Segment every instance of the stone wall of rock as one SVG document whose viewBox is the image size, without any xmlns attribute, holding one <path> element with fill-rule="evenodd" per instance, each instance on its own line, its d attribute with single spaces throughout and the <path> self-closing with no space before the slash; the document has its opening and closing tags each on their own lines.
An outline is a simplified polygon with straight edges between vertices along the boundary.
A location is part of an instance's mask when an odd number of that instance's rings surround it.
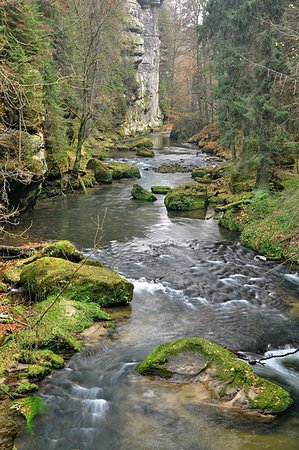
<svg viewBox="0 0 299 450">
<path fill-rule="evenodd" d="M 137 70 L 137 79 L 139 86 L 137 94 L 128 110 L 127 117 L 125 124 L 125 133 L 128 134 L 145 131 L 158 127 L 162 121 L 161 113 L 159 107 L 159 47 L 160 43 L 159 39 L 158 10 L 164 0 L 127 0 L 128 17 L 129 16 L 126 33 L 127 33 L 128 45 L 127 55 L 133 60 L 134 65 Z"/>
</svg>

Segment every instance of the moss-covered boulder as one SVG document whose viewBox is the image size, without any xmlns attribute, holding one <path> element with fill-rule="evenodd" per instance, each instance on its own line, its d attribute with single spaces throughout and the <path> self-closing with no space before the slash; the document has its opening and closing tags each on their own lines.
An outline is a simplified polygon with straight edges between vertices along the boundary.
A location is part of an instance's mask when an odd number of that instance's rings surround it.
<svg viewBox="0 0 299 450">
<path fill-rule="evenodd" d="M 97 159 L 93 158 L 94 159 L 89 160 L 87 164 L 87 169 L 92 170 L 94 173 L 95 178 L 98 183 L 106 183 L 111 184 L 112 182 L 112 176 L 111 172 L 106 166 L 104 163 Z"/>
<path fill-rule="evenodd" d="M 131 189 L 131 194 L 134 199 L 146 201 L 156 201 L 157 199 L 154 194 L 153 194 L 140 186 L 141 185 L 135 184 L 134 183 L 132 190 Z"/>
<path fill-rule="evenodd" d="M 131 148 L 152 148 L 153 146 L 153 142 L 148 138 L 141 138 L 135 141 L 132 141 L 130 144 Z"/>
<path fill-rule="evenodd" d="M 140 173 L 139 169 L 135 166 L 127 163 L 113 162 L 105 164 L 107 165 L 105 166 L 111 171 L 113 180 L 114 179 L 131 178 L 140 178 Z"/>
<path fill-rule="evenodd" d="M 201 209 L 205 209 L 207 205 L 207 191 L 205 186 L 195 183 L 191 183 L 185 185 L 179 186 L 169 191 L 166 196 L 164 200 L 165 205 L 168 210 L 177 211 L 188 211 Z"/>
<path fill-rule="evenodd" d="M 153 157 L 155 156 L 155 152 L 154 151 L 147 148 L 138 148 L 136 152 L 136 155 L 140 157 Z"/>
<path fill-rule="evenodd" d="M 251 366 L 243 361 L 238 360 L 232 352 L 220 346 L 205 339 L 195 337 L 187 338 L 158 346 L 137 366 L 137 371 L 142 375 L 150 375 L 165 378 L 170 381 L 186 383 L 201 383 L 210 392 L 210 402 L 216 403 L 235 408 L 240 408 L 247 411 L 254 411 L 264 414 L 276 414 L 284 411 L 292 405 L 293 401 L 289 392 L 277 385 L 256 375 Z"/>
<path fill-rule="evenodd" d="M 166 195 L 171 189 L 170 187 L 166 186 L 152 186 L 151 189 L 152 193 L 157 194 L 161 194 Z"/>
<path fill-rule="evenodd" d="M 66 240 L 61 240 L 46 244 L 46 245 L 41 253 L 41 256 L 48 256 L 58 258 L 66 259 L 73 262 L 78 262 L 83 260 L 83 254 L 77 250 L 77 249 L 70 241 Z"/>
<path fill-rule="evenodd" d="M 26 290 L 39 299 L 45 299 L 48 295 L 58 293 L 63 289 L 63 296 L 68 299 L 84 301 L 90 302 L 94 302 L 102 306 L 109 306 L 129 303 L 132 299 L 134 285 L 119 275 L 105 268 L 79 264 L 57 258 L 47 257 L 43 257 L 25 267 L 22 271 L 20 276 L 20 280 Z"/>
</svg>

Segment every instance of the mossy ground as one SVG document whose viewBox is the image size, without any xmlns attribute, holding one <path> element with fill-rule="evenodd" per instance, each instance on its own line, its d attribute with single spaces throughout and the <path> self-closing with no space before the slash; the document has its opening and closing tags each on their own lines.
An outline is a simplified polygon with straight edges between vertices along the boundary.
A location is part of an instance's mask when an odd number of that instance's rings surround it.
<svg viewBox="0 0 299 450">
<path fill-rule="evenodd" d="M 242 390 L 245 394 L 247 403 L 249 408 L 267 412 L 278 413 L 283 411 L 292 405 L 293 401 L 289 393 L 281 387 L 274 384 L 257 376 L 251 367 L 243 361 L 237 360 L 234 354 L 228 350 L 220 346 L 205 339 L 195 337 L 182 339 L 178 341 L 160 345 L 151 352 L 137 367 L 138 372 L 143 375 L 152 375 L 170 379 L 173 374 L 167 367 L 167 363 L 170 358 L 188 351 L 198 354 L 207 358 L 209 370 L 212 370 L 214 379 L 218 385 L 220 380 L 222 385 L 220 400 L 223 401 L 227 400 L 228 393 L 233 387 L 236 392 Z"/>
<path fill-rule="evenodd" d="M 102 310 L 98 302 L 100 296 L 102 301 L 120 300 L 126 302 L 131 299 L 133 286 L 123 278 L 102 267 L 101 263 L 90 261 L 81 261 L 82 255 L 69 241 L 59 241 L 44 246 L 30 257 L 10 262 L 8 267 L 2 267 L 2 274 L 9 269 L 9 273 L 14 271 L 17 276 L 8 284 L 19 283 L 23 272 L 27 273 L 30 286 L 27 296 L 16 299 L 5 293 L 9 285 L 3 283 L 3 292 L 0 296 L 0 312 L 8 317 L 6 323 L 0 322 L 0 400 L 15 399 L 21 399 L 17 404 L 21 413 L 21 408 L 28 412 L 29 427 L 34 417 L 31 413 L 31 407 L 23 397 L 37 390 L 36 382 L 40 380 L 53 370 L 63 367 L 65 358 L 82 348 L 81 332 L 90 327 L 97 321 L 111 321 L 111 315 Z M 39 296 L 39 302 L 34 302 L 34 288 Z M 81 262 L 74 263 L 70 259 Z M 55 255 L 55 257 L 43 255 Z M 64 289 L 67 283 L 68 289 Z"/>
<path fill-rule="evenodd" d="M 276 260 L 280 260 L 284 259 L 297 265 L 299 264 L 299 175 L 290 175 L 282 181 L 286 189 L 280 192 L 275 191 L 267 193 L 263 193 L 258 191 L 253 192 L 252 200 L 250 204 L 240 206 L 237 208 L 228 209 L 220 221 L 220 225 L 230 230 L 240 232 L 240 240 L 243 245 L 250 248 L 264 255 L 270 259 Z M 237 199 L 248 197 L 248 194 L 242 194 L 230 195 L 229 199 L 231 202 Z"/>
</svg>

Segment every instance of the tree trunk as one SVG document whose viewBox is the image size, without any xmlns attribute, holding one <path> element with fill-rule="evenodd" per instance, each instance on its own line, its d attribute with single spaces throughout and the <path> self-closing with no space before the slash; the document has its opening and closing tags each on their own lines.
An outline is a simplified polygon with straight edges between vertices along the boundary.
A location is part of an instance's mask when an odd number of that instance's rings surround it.
<svg viewBox="0 0 299 450">
<path fill-rule="evenodd" d="M 75 177 L 78 177 L 81 163 L 82 147 L 85 140 L 85 130 L 86 128 L 85 121 L 82 121 L 78 132 L 78 137 L 76 151 L 76 156 L 74 165 L 73 169 L 73 173 Z"/>
<path fill-rule="evenodd" d="M 261 161 L 260 165 L 257 170 L 256 179 L 256 188 L 263 191 L 268 192 L 269 192 L 269 171 L 267 165 L 266 159 L 264 156 Z"/>
</svg>

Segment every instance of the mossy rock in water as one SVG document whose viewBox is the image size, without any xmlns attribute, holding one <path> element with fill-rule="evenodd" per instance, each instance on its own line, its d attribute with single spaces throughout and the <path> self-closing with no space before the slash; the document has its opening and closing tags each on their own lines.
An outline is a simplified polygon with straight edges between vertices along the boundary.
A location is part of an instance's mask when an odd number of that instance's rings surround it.
<svg viewBox="0 0 299 450">
<path fill-rule="evenodd" d="M 83 254 L 77 250 L 77 249 L 70 241 L 66 240 L 60 240 L 55 242 L 47 244 L 44 248 L 42 252 L 42 256 L 47 256 L 59 258 L 66 259 L 73 262 L 78 262 L 83 260 Z"/>
<path fill-rule="evenodd" d="M 111 184 L 112 182 L 112 176 L 111 171 L 107 168 L 105 164 L 100 161 L 96 159 L 92 159 L 88 161 L 87 165 L 87 169 L 92 170 L 94 173 L 97 182 L 100 183 L 106 183 Z"/>
<path fill-rule="evenodd" d="M 152 193 L 157 194 L 162 194 L 166 195 L 171 189 L 170 187 L 166 186 L 152 186 L 151 189 Z"/>
<path fill-rule="evenodd" d="M 138 148 L 136 154 L 137 156 L 142 157 L 153 157 L 155 156 L 155 152 L 154 151 L 147 148 Z"/>
<path fill-rule="evenodd" d="M 152 375 L 183 383 L 194 382 L 202 383 L 212 395 L 211 402 L 250 411 L 254 411 L 264 414 L 276 414 L 284 411 L 292 405 L 293 401 L 289 392 L 277 385 L 256 375 L 251 366 L 243 361 L 238 360 L 232 352 L 220 346 L 205 339 L 195 337 L 182 339 L 178 341 L 160 345 L 151 352 L 137 367 L 137 371 L 142 375 Z"/>
<path fill-rule="evenodd" d="M 131 178 L 140 178 L 140 172 L 138 168 L 133 165 L 126 163 L 113 162 L 105 164 L 107 165 L 105 166 L 111 171 L 113 180 L 114 179 Z"/>
<path fill-rule="evenodd" d="M 168 192 L 164 200 L 165 205 L 168 210 L 177 211 L 188 211 L 200 209 L 205 209 L 207 205 L 207 192 L 206 187 L 195 183 L 191 183 L 185 185 L 179 186 L 175 188 Z"/>
<path fill-rule="evenodd" d="M 64 288 L 63 295 L 67 299 L 94 302 L 102 306 L 109 306 L 128 303 L 132 300 L 133 290 L 133 284 L 109 269 L 82 264 L 81 265 L 57 258 L 44 257 L 30 264 L 23 269 L 21 273 L 20 280 L 26 290 L 40 299 L 45 299 L 48 295 L 58 293 Z"/>
<path fill-rule="evenodd" d="M 131 194 L 134 199 L 146 201 L 155 201 L 158 199 L 152 193 L 143 188 L 139 185 L 138 184 L 134 184 L 132 190 L 131 189 Z"/>
<path fill-rule="evenodd" d="M 129 144 L 132 149 L 135 148 L 152 148 L 153 146 L 153 142 L 148 138 L 141 138 L 135 141 L 130 142 Z"/>
</svg>

